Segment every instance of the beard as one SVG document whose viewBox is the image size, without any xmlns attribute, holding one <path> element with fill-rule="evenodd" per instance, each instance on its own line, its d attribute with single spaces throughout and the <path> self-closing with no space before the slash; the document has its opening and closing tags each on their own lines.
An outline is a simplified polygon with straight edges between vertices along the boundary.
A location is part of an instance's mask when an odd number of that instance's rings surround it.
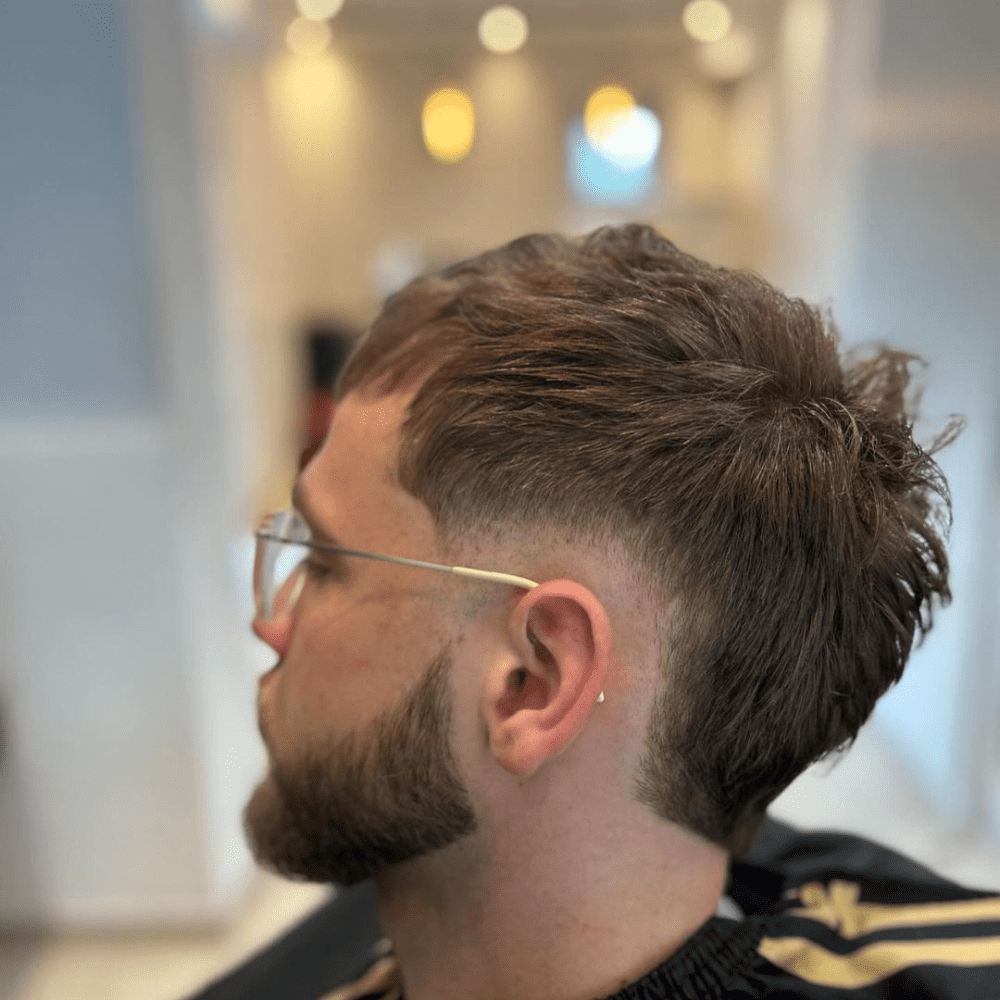
<svg viewBox="0 0 1000 1000">
<path fill-rule="evenodd" d="M 372 723 L 366 732 L 307 747 L 294 761 L 272 761 L 270 773 L 255 790 L 244 811 L 244 827 L 257 862 L 283 876 L 349 887 L 388 868 L 447 846 L 477 830 L 474 810 L 450 750 L 451 701 L 448 685 L 450 658 L 445 651 L 429 667 L 414 690 Z"/>
</svg>

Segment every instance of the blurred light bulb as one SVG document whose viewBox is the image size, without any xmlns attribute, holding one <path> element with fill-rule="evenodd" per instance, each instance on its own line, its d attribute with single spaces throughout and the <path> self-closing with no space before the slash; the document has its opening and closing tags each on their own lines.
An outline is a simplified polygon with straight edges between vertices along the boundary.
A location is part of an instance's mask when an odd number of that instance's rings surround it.
<svg viewBox="0 0 1000 1000">
<path fill-rule="evenodd" d="M 655 158 L 660 146 L 662 130 L 658 116 L 651 109 L 644 107 L 633 107 L 610 114 L 606 119 L 602 128 L 600 145 L 594 147 L 598 153 L 621 170 L 630 173 L 641 170 L 649 165 Z"/>
<path fill-rule="evenodd" d="M 682 13 L 682 22 L 685 29 L 692 38 L 702 42 L 717 42 L 728 33 L 732 25 L 732 15 L 728 6 L 721 0 L 691 0 L 685 6 Z"/>
<path fill-rule="evenodd" d="M 489 9 L 481 17 L 478 24 L 478 33 L 480 41 L 486 49 L 497 54 L 507 54 L 515 52 L 523 46 L 528 36 L 528 23 L 524 14 L 512 5 L 500 5 Z"/>
<path fill-rule="evenodd" d="M 475 132 L 475 118 L 473 104 L 468 95 L 456 88 L 444 87 L 432 92 L 424 102 L 422 116 L 422 127 L 425 146 L 432 157 L 441 162 L 450 163 L 463 159 L 470 152 Z"/>
<path fill-rule="evenodd" d="M 314 21 L 324 21 L 335 16 L 342 8 L 344 0 L 296 0 L 296 5 L 299 12 L 304 18 Z"/>
<path fill-rule="evenodd" d="M 593 91 L 586 102 L 584 114 L 584 126 L 588 139 L 595 148 L 599 148 L 603 141 L 603 135 L 613 116 L 624 111 L 629 111 L 635 107 L 634 98 L 630 91 L 620 85 L 605 85 Z"/>
<path fill-rule="evenodd" d="M 295 55 L 306 56 L 318 55 L 324 51 L 330 43 L 332 35 L 329 25 L 324 21 L 314 21 L 300 16 L 292 22 L 286 31 L 285 39 L 288 47 Z"/>
</svg>

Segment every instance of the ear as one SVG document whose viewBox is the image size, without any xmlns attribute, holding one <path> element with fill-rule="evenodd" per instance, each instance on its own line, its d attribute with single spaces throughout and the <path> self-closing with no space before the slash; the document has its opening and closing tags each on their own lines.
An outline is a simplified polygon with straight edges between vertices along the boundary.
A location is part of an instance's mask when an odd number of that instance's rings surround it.
<svg viewBox="0 0 1000 1000">
<path fill-rule="evenodd" d="M 580 584 L 566 580 L 552 580 L 528 591 L 511 612 L 508 622 L 508 654 L 489 669 L 483 707 L 493 755 L 506 770 L 521 777 L 534 773 L 545 761 L 563 751 L 583 727 L 603 688 L 613 645 L 608 613 L 595 595 Z"/>
</svg>

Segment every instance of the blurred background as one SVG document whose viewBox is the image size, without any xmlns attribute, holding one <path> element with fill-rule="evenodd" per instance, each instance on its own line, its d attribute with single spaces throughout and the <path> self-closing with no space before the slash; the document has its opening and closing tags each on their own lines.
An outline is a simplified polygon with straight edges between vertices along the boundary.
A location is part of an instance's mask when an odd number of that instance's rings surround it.
<svg viewBox="0 0 1000 1000">
<path fill-rule="evenodd" d="M 953 412 L 967 415 L 967 431 L 940 458 L 954 492 L 953 602 L 849 754 L 809 771 L 775 805 L 781 819 L 865 832 L 968 884 L 1000 889 L 1000 653 L 998 649 L 998 464 L 1000 443 L 1000 6 L 993 0 L 520 0 L 516 10 L 472 0 L 120 0 L 116 2 L 0 4 L 0 928 L 0 996 L 177 998 L 320 901 L 324 890 L 287 884 L 256 871 L 242 839 L 239 811 L 264 765 L 253 709 L 256 678 L 274 657 L 248 633 L 250 531 L 262 512 L 285 505 L 297 465 L 323 432 L 331 373 L 384 298 L 414 275 L 535 230 L 584 231 L 606 221 L 647 220 L 688 250 L 718 263 L 754 268 L 787 290 L 832 306 L 846 345 L 888 339 L 930 362 L 919 432 L 928 441 Z"/>
</svg>

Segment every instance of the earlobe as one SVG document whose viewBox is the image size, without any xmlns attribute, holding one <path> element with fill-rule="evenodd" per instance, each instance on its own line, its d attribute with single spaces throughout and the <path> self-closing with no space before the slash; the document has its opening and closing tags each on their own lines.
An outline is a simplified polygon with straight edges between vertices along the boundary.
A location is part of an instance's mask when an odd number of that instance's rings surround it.
<svg viewBox="0 0 1000 1000">
<path fill-rule="evenodd" d="M 610 623 L 602 604 L 591 591 L 574 581 L 556 580 L 547 582 L 527 593 L 512 611 L 508 625 L 508 656 L 493 672 L 484 708 L 493 756 L 506 770 L 523 777 L 534 773 L 545 761 L 566 749 L 584 726 L 593 707 L 601 700 L 612 646 Z"/>
</svg>

